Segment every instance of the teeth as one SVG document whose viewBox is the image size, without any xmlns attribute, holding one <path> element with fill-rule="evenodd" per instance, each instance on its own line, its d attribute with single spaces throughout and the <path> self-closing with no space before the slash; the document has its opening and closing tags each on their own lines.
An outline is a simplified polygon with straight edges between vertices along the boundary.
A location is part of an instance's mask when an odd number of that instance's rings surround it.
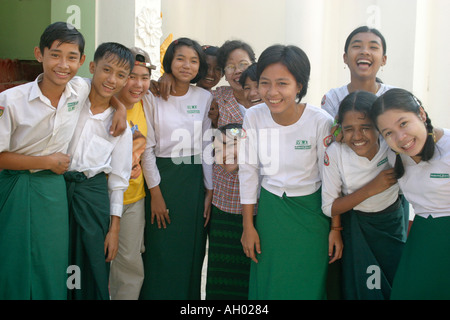
<svg viewBox="0 0 450 320">
<path fill-rule="evenodd" d="M 357 64 L 366 64 L 370 65 L 372 64 L 371 61 L 363 59 L 360 60 L 359 61 L 358 59 Z"/>
<path fill-rule="evenodd" d="M 362 146 L 366 144 L 365 142 L 362 142 L 358 143 L 352 143 L 356 146 Z"/>
<path fill-rule="evenodd" d="M 276 104 L 281 102 L 283 100 L 281 99 L 279 100 L 270 100 L 268 101 L 272 104 Z"/>
<path fill-rule="evenodd" d="M 111 87 L 105 84 L 104 85 L 105 87 L 111 90 L 114 90 L 114 87 Z"/>
<path fill-rule="evenodd" d="M 262 100 L 260 99 L 254 99 L 256 100 L 251 100 L 252 103 L 258 102 Z"/>
<path fill-rule="evenodd" d="M 401 148 L 406 149 L 407 149 L 412 146 L 412 145 L 414 141 L 415 140 L 412 140 Z"/>
<path fill-rule="evenodd" d="M 56 74 L 63 76 L 65 76 L 69 74 L 69 73 L 56 72 Z"/>
</svg>

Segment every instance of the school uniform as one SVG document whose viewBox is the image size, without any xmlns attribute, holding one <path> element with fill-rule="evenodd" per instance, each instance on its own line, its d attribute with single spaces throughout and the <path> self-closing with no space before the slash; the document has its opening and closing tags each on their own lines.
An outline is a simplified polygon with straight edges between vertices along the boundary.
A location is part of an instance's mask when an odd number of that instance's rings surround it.
<svg viewBox="0 0 450 320">
<path fill-rule="evenodd" d="M 145 251 L 143 255 L 145 277 L 141 291 L 140 299 L 200 299 L 201 274 L 205 252 L 206 234 L 203 217 L 205 189 L 213 190 L 212 173 L 211 122 L 207 115 L 212 101 L 212 95 L 206 90 L 191 85 L 185 96 L 170 96 L 168 101 L 149 95 L 144 98 L 144 106 L 147 118 L 148 133 L 147 138 L 147 147 L 142 159 L 145 180 L 149 188 L 159 185 L 171 220 L 166 229 L 158 229 L 156 221 L 153 225 L 149 222 L 151 218 L 151 210 L 149 206 L 146 211 L 146 224 L 144 234 Z M 148 194 L 148 201 L 152 200 Z"/>
<path fill-rule="evenodd" d="M 334 119 L 338 113 L 339 107 L 341 102 L 349 93 L 348 88 L 348 84 L 340 87 L 331 89 L 324 95 L 322 99 L 321 104 L 322 109 L 329 113 Z M 376 94 L 378 96 L 380 96 L 389 90 L 395 87 L 381 83 L 380 83 L 380 87 Z"/>
<path fill-rule="evenodd" d="M 323 214 L 321 208 L 321 173 L 325 149 L 330 141 L 330 130 L 333 119 L 324 111 L 308 104 L 299 120 L 294 124 L 287 126 L 278 125 L 272 118 L 269 108 L 264 103 L 253 107 L 247 111 L 243 126 L 247 134 L 247 138 L 241 141 L 239 173 L 241 204 L 256 204 L 258 196 L 258 173 L 262 176 L 261 188 L 255 227 L 260 237 L 262 253 L 257 256 L 259 263 L 251 263 L 250 278 L 249 299 L 322 299 L 326 297 L 325 286 L 328 261 L 328 237 L 331 220 Z"/>
<path fill-rule="evenodd" d="M 12 170 L 3 170 L 0 174 L 0 262 L 0 299 L 67 299 L 68 237 L 68 224 L 67 201 L 63 176 L 55 174 L 49 170 L 18 171 Z M 89 93 L 90 87 L 81 77 L 75 77 L 67 84 L 56 108 L 52 106 L 49 99 L 42 94 L 38 84 L 43 78 L 42 74 L 34 81 L 5 91 L 0 94 L 0 152 L 12 152 L 32 156 L 44 156 L 58 152 L 67 153 L 67 149 L 77 123 L 81 108 Z"/>
<path fill-rule="evenodd" d="M 115 259 L 111 262 L 110 279 L 110 294 L 112 300 L 137 300 L 139 296 L 144 276 L 144 269 L 141 255 L 144 250 L 143 238 L 145 221 L 145 183 L 140 162 L 141 155 L 145 149 L 147 133 L 147 125 L 142 100 L 133 106 L 133 108 L 127 110 L 127 120 L 133 136 L 133 159 L 131 175 L 129 182 L 129 186 L 124 193 L 124 203 L 122 215 L 120 223 L 119 242 L 119 249 Z"/>
<path fill-rule="evenodd" d="M 415 215 L 393 284 L 391 299 L 415 299 L 419 300 L 428 299 L 439 299 L 446 300 L 450 299 L 450 277 L 447 272 L 450 268 L 450 243 L 449 239 L 450 221 L 450 129 L 444 129 L 444 134 L 437 143 L 435 153 L 431 160 L 415 163 L 409 156 L 401 155 L 405 170 L 404 176 L 398 180 L 400 187 L 406 198 L 413 206 Z M 392 156 L 390 160 L 394 164 L 396 158 Z"/>
<path fill-rule="evenodd" d="M 386 190 L 365 200 L 349 211 L 341 215 L 341 222 L 344 229 L 341 233 L 343 238 L 344 248 L 342 261 L 342 295 L 343 299 L 360 300 L 389 299 L 394 275 L 406 240 L 406 233 L 407 227 L 403 218 L 404 214 L 399 197 L 399 185 L 395 184 Z M 322 209 L 325 214 L 331 217 L 331 209 L 334 201 L 338 198 L 353 193 L 369 183 L 381 172 L 391 167 L 388 161 L 389 147 L 382 137 L 379 142 L 380 146 L 378 151 L 372 160 L 359 156 L 349 147 L 343 143 L 333 143 L 327 149 L 324 159 L 324 169 L 322 191 Z M 380 287 L 375 289 L 367 285 L 368 275 L 367 270 L 373 266 L 379 267 L 380 273 Z"/>
<path fill-rule="evenodd" d="M 131 131 L 128 127 L 121 136 L 113 137 L 109 132 L 114 114 L 114 109 L 110 107 L 101 113 L 92 115 L 90 102 L 88 98 L 82 110 L 68 151 L 73 157 L 68 171 L 65 175 L 69 208 L 70 240 L 70 263 L 79 267 L 82 275 L 81 280 L 81 289 L 73 289 L 69 291 L 69 298 L 78 299 L 98 299 L 109 300 L 109 291 L 108 287 L 109 275 L 109 263 L 105 262 L 104 243 L 110 224 L 110 214 L 121 217 L 123 205 L 123 193 L 128 187 L 131 169 L 132 145 L 132 136 Z"/>
</svg>

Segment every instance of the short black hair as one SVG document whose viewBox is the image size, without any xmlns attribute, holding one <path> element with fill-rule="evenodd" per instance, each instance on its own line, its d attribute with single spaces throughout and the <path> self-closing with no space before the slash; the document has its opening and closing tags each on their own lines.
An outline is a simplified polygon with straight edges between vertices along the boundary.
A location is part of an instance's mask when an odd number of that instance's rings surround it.
<svg viewBox="0 0 450 320">
<path fill-rule="evenodd" d="M 298 47 L 293 45 L 273 45 L 264 50 L 258 60 L 257 67 L 257 78 L 259 83 L 260 77 L 265 68 L 272 64 L 279 63 L 283 64 L 289 71 L 293 75 L 296 80 L 302 87 L 301 91 L 297 95 L 298 103 L 307 93 L 308 86 L 311 68 L 309 59 L 304 51 Z"/>
<path fill-rule="evenodd" d="M 250 45 L 242 41 L 238 40 L 228 40 L 220 47 L 217 53 L 217 63 L 222 70 L 224 74 L 225 72 L 226 63 L 231 52 L 237 49 L 241 49 L 247 52 L 252 63 L 254 63 L 256 60 L 255 54 L 253 50 Z"/>
<path fill-rule="evenodd" d="M 85 40 L 83 36 L 75 27 L 70 24 L 66 22 L 55 22 L 46 27 L 40 38 L 39 48 L 42 54 L 43 54 L 45 48 L 50 49 L 52 45 L 55 41 L 59 42 L 58 46 L 64 43 L 70 43 L 77 44 L 80 52 L 80 59 L 84 52 L 85 44 Z"/>
<path fill-rule="evenodd" d="M 198 55 L 200 64 L 198 73 L 195 78 L 190 81 L 190 83 L 196 83 L 202 78 L 206 76 L 208 70 L 208 66 L 206 60 L 206 55 L 198 42 L 194 40 L 187 38 L 179 38 L 171 43 L 167 49 L 163 59 L 163 65 L 164 71 L 173 75 L 171 67 L 174 57 L 176 49 L 180 46 L 186 46 L 192 48 Z"/>
<path fill-rule="evenodd" d="M 240 77 L 239 82 L 244 89 L 245 83 L 247 78 L 249 78 L 253 81 L 257 81 L 257 63 L 253 63 L 253 64 L 249 66 L 246 70 L 243 71 Z"/>
<path fill-rule="evenodd" d="M 115 56 L 118 60 L 118 65 L 125 67 L 128 66 L 131 72 L 134 66 L 135 59 L 130 49 L 121 44 L 114 42 L 107 42 L 101 44 L 96 50 L 94 54 L 94 62 L 96 63 L 103 58 L 107 58 L 111 56 Z"/>
<path fill-rule="evenodd" d="M 352 31 L 348 37 L 347 37 L 344 48 L 344 52 L 347 53 L 352 38 L 356 35 L 360 33 L 372 33 L 379 37 L 381 40 L 383 48 L 383 55 L 386 55 L 387 50 L 387 46 L 386 41 L 384 37 L 381 33 L 380 31 L 375 28 L 370 28 L 367 26 L 361 26 Z"/>
</svg>

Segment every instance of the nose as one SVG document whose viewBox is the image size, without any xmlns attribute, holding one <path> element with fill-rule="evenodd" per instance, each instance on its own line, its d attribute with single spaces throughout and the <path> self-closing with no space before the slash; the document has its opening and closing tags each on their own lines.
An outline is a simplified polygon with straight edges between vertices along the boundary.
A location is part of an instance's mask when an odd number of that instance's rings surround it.
<svg viewBox="0 0 450 320">
<path fill-rule="evenodd" d="M 364 134 L 363 133 L 361 129 L 358 129 L 354 130 L 353 134 L 353 138 L 354 140 L 358 140 L 362 138 Z"/>
<path fill-rule="evenodd" d="M 65 57 L 61 57 L 59 60 L 59 64 L 58 62 L 59 67 L 64 68 L 68 66 L 68 61 Z"/>
</svg>

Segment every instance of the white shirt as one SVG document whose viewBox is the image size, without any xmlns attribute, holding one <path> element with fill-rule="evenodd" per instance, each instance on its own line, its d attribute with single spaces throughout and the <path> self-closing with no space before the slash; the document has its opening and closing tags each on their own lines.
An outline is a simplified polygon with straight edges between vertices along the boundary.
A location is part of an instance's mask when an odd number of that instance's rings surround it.
<svg viewBox="0 0 450 320">
<path fill-rule="evenodd" d="M 334 88 L 327 92 L 322 99 L 321 105 L 323 110 L 327 111 L 334 119 L 338 113 L 339 108 L 340 104 L 345 97 L 349 94 L 348 88 L 347 84 L 343 86 L 338 88 Z M 378 96 L 395 87 L 388 85 L 381 83 L 378 92 L 375 94 Z"/>
<path fill-rule="evenodd" d="M 247 138 L 241 140 L 239 159 L 240 198 L 242 204 L 256 204 L 258 192 L 258 170 L 262 177 L 261 186 L 268 191 L 281 197 L 285 193 L 290 197 L 308 195 L 313 193 L 321 187 L 321 173 L 325 149 L 331 139 L 330 132 L 333 120 L 325 111 L 308 104 L 299 120 L 294 124 L 287 126 L 278 125 L 273 119 L 269 109 L 265 104 L 260 104 L 247 110 L 243 125 L 247 133 Z"/>
<path fill-rule="evenodd" d="M 371 181 L 382 171 L 391 168 L 388 159 L 388 155 L 391 151 L 384 139 L 380 138 L 380 147 L 377 153 L 372 160 L 359 156 L 349 147 L 344 143 L 333 143 L 327 148 L 324 160 L 324 165 L 322 191 L 322 210 L 327 216 L 331 217 L 331 211 L 333 203 L 337 198 L 353 193 L 367 184 Z M 376 212 L 381 211 L 393 204 L 397 200 L 399 193 L 399 186 L 396 184 L 384 191 L 367 199 L 353 208 L 356 210 L 367 212 Z"/>
<path fill-rule="evenodd" d="M 147 116 L 147 125 L 148 129 L 146 150 L 143 155 L 142 160 L 142 166 L 145 179 L 149 188 L 159 185 L 161 179 L 156 164 L 156 157 L 169 158 L 175 158 L 201 155 L 203 169 L 205 189 L 213 190 L 212 175 L 212 142 L 211 121 L 208 116 L 208 112 L 213 98 L 210 92 L 204 89 L 191 85 L 187 93 L 183 96 L 169 96 L 167 101 L 149 94 L 143 98 L 144 109 Z"/>
<path fill-rule="evenodd" d="M 42 79 L 42 73 L 32 82 L 6 90 L 0 94 L 0 148 L 0 152 L 6 151 L 31 156 L 44 156 L 59 152 L 66 153 L 76 125 L 82 107 L 89 94 L 90 88 L 89 84 L 81 78 L 76 76 L 68 83 L 61 97 L 57 108 L 53 107 L 49 99 L 42 94 L 38 84 Z"/>
<path fill-rule="evenodd" d="M 450 216 L 450 130 L 445 128 L 443 137 L 437 142 L 434 157 L 429 161 L 422 161 L 417 164 L 410 156 L 401 155 L 405 171 L 404 176 L 399 179 L 399 185 L 406 199 L 412 204 L 415 214 L 419 215 L 426 218 L 430 215 L 435 218 L 447 216 Z M 395 163 L 395 155 L 392 153 L 390 160 L 392 164 Z"/>
<path fill-rule="evenodd" d="M 115 137 L 110 134 L 109 130 L 115 110 L 111 106 L 102 113 L 93 115 L 90 109 L 91 104 L 88 98 L 82 110 L 72 139 L 69 146 L 68 153 L 73 157 L 68 171 L 75 171 L 84 173 L 88 179 L 102 172 L 108 174 L 108 187 L 110 198 L 110 215 L 122 216 L 123 200 L 123 193 L 128 188 L 132 165 L 132 135 L 131 130 L 128 126 L 122 135 Z"/>
</svg>

